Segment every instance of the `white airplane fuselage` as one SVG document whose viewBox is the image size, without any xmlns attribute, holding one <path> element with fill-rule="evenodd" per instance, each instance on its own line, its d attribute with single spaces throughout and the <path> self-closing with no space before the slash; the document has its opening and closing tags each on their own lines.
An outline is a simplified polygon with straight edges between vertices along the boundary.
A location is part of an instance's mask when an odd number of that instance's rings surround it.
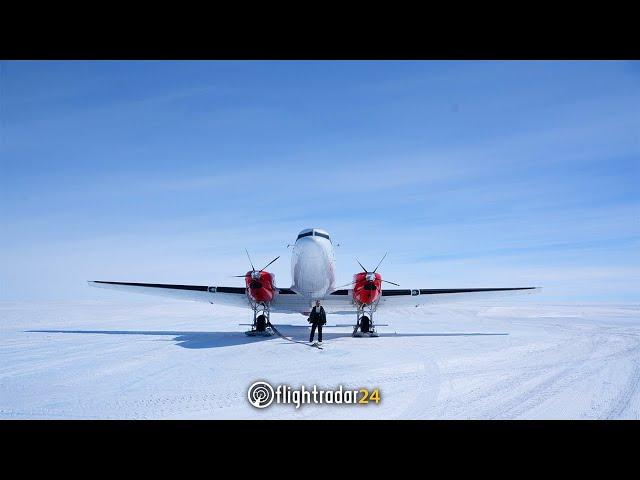
<svg viewBox="0 0 640 480">
<path fill-rule="evenodd" d="M 298 236 L 293 248 L 291 264 L 293 282 L 291 289 L 299 294 L 312 299 L 321 299 L 335 290 L 335 259 L 333 246 L 326 231 L 316 228 L 303 230 Z"/>
</svg>

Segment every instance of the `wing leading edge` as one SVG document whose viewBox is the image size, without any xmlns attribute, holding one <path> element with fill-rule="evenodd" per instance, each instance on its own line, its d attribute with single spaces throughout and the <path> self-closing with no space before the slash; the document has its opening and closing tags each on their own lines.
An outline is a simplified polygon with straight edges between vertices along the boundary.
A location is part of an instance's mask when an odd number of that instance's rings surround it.
<svg viewBox="0 0 640 480">
<path fill-rule="evenodd" d="M 105 281 L 88 281 L 89 286 L 122 291 L 216 304 L 250 308 L 250 304 L 244 287 L 207 286 L 203 285 L 160 284 Z M 470 288 L 448 289 L 386 289 L 382 290 L 378 307 L 413 306 L 429 304 L 455 302 L 460 300 L 485 298 L 485 293 L 491 297 L 495 294 L 512 292 L 529 293 L 539 289 L 538 287 L 516 287 L 512 288 Z M 280 288 L 271 303 L 272 312 L 288 313 L 295 312 L 307 312 L 310 308 L 310 300 L 288 288 Z M 351 290 L 341 289 L 333 292 L 322 301 L 327 313 L 350 314 L 356 311 Z"/>
<path fill-rule="evenodd" d="M 500 287 L 498 288 L 472 288 L 428 289 L 390 289 L 382 290 L 379 306 L 405 306 L 455 302 L 470 299 L 494 298 L 496 295 L 514 293 L 532 293 L 539 289 L 539 287 Z"/>
</svg>

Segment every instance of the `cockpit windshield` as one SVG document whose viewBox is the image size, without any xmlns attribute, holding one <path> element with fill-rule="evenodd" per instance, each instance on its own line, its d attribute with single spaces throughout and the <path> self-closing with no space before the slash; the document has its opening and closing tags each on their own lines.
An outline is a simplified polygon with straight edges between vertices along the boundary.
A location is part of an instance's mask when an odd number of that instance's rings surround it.
<svg viewBox="0 0 640 480">
<path fill-rule="evenodd" d="M 331 241 L 331 240 L 328 234 L 318 231 L 314 230 L 310 230 L 310 231 L 303 232 L 298 235 L 297 240 L 304 237 L 309 236 L 317 236 L 325 238 Z"/>
</svg>

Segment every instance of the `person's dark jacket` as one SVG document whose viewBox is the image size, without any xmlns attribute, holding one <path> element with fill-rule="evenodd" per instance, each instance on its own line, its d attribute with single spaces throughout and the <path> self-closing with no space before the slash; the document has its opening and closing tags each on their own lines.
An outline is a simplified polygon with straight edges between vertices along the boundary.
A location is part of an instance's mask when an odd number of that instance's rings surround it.
<svg viewBox="0 0 640 480">
<path fill-rule="evenodd" d="M 316 311 L 317 307 L 314 306 L 311 311 L 309 317 L 308 322 L 314 324 L 318 325 L 322 325 L 326 324 L 326 316 L 324 308 L 321 305 L 319 308 L 319 312 Z"/>
</svg>

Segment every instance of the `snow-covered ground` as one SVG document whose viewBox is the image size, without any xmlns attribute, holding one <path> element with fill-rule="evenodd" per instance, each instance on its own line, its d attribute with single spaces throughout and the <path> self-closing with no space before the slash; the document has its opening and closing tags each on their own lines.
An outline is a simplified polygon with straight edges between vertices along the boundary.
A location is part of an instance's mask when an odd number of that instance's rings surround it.
<svg viewBox="0 0 640 480">
<path fill-rule="evenodd" d="M 640 307 L 636 306 L 563 306 L 463 304 L 380 313 L 376 320 L 392 325 L 380 328 L 381 338 L 350 338 L 348 328 L 326 329 L 324 351 L 274 338 L 247 338 L 238 324 L 247 322 L 249 311 L 185 302 L 125 303 L 118 303 L 0 303 L 0 419 L 148 418 L 261 418 L 488 419 L 563 418 L 567 419 L 640 418 Z M 330 387 L 334 386 L 380 388 L 382 400 L 379 405 L 353 406 L 306 405 L 297 410 L 291 405 L 275 405 L 259 411 L 246 401 L 247 388 L 257 379 L 276 384 Z M 306 325 L 302 315 L 272 315 L 272 323 Z M 302 341 L 307 335 L 307 329 L 282 327 L 280 331 Z M 350 317 L 329 315 L 329 324 L 352 322 Z"/>
</svg>

